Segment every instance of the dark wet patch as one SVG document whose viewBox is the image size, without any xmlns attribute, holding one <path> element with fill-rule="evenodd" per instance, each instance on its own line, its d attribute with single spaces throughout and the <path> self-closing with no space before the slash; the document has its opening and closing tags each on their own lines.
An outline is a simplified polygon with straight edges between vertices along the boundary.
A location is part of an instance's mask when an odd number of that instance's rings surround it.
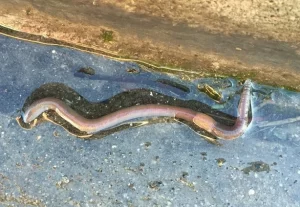
<svg viewBox="0 0 300 207">
<path fill-rule="evenodd" d="M 83 73 L 89 75 L 95 75 L 95 70 L 93 68 L 89 67 L 83 67 L 78 70 L 79 73 Z"/>
<path fill-rule="evenodd" d="M 142 89 L 138 89 L 120 93 L 111 98 L 99 103 L 91 103 L 71 88 L 59 83 L 50 83 L 41 86 L 32 93 L 26 100 L 22 109 L 23 111 L 35 101 L 43 98 L 50 97 L 56 98 L 63 101 L 80 115 L 89 119 L 95 119 L 119 110 L 122 109 L 137 105 L 152 104 L 164 104 L 172 106 L 177 106 L 191 109 L 195 111 L 205 113 L 210 115 L 217 121 L 226 125 L 234 125 L 235 118 L 212 108 L 205 104 L 194 100 L 187 100 L 176 99 L 173 97 L 164 95 L 151 90 Z M 145 125 L 145 122 L 127 123 L 98 133 L 92 136 L 88 136 L 85 132 L 80 131 L 74 127 L 69 123 L 59 116 L 53 111 L 49 110 L 37 119 L 37 124 L 38 124 L 45 120 L 50 121 L 61 126 L 71 133 L 79 137 L 94 138 L 100 138 L 129 127 L 136 127 Z M 183 120 L 177 120 L 187 125 L 197 133 L 212 137 L 209 133 L 201 129 L 194 124 Z M 146 120 L 146 124 L 153 124 L 162 122 L 165 123 L 177 121 L 172 118 L 154 118 Z M 23 123 L 21 118 L 19 125 L 25 128 L 31 128 L 29 124 Z"/>
<path fill-rule="evenodd" d="M 155 81 L 161 83 L 162 83 L 162 84 L 171 86 L 183 91 L 184 92 L 189 93 L 190 91 L 190 89 L 186 86 L 184 85 L 171 80 L 165 79 L 159 79 Z"/>
<path fill-rule="evenodd" d="M 247 163 L 251 165 L 241 170 L 242 171 L 246 174 L 248 174 L 252 171 L 253 172 L 261 172 L 265 171 L 268 172 L 270 171 L 270 167 L 269 164 L 265 163 L 261 161 L 258 161 L 254 162 Z"/>
<path fill-rule="evenodd" d="M 104 80 L 116 82 L 121 83 L 130 83 L 142 85 L 146 85 L 147 87 L 156 88 L 162 88 L 166 90 L 166 89 L 173 93 L 178 95 L 179 96 L 184 97 L 188 94 L 189 90 L 189 89 L 185 86 L 181 85 L 181 87 L 175 87 L 179 85 L 173 86 L 176 84 L 166 84 L 153 80 L 149 79 L 149 77 L 138 77 L 131 75 L 133 76 L 107 76 L 103 75 L 95 74 L 92 76 L 84 74 L 86 73 L 81 73 L 77 71 L 77 72 L 74 73 L 74 76 L 78 78 L 86 78 L 90 80 Z M 181 88 L 186 87 L 188 90 L 184 90 Z"/>
</svg>

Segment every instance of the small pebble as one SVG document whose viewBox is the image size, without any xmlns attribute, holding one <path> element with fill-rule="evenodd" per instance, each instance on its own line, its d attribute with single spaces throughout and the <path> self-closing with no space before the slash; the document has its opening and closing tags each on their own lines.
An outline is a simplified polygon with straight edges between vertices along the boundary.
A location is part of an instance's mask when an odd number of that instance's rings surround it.
<svg viewBox="0 0 300 207">
<path fill-rule="evenodd" d="M 250 189 L 248 193 L 250 196 L 255 194 L 255 191 L 252 189 Z"/>
</svg>

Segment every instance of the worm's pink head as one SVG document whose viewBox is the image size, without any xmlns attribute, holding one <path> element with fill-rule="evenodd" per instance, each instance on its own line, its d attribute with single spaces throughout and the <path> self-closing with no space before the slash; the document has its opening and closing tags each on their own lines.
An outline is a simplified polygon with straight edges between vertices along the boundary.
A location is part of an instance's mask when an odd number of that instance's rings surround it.
<svg viewBox="0 0 300 207">
<path fill-rule="evenodd" d="M 214 119 L 207 115 L 206 114 L 198 113 L 193 119 L 194 124 L 195 124 L 201 128 L 209 132 L 213 132 L 212 131 L 215 126 L 216 121 Z"/>
</svg>

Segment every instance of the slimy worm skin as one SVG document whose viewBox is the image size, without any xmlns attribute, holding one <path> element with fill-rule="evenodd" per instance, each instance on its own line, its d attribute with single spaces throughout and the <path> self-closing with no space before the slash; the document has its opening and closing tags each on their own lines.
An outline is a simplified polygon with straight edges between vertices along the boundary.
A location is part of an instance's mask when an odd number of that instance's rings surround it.
<svg viewBox="0 0 300 207">
<path fill-rule="evenodd" d="M 211 117 L 205 114 L 194 111 L 190 109 L 180 107 L 164 105 L 157 105 L 153 104 L 133 106 L 120 110 L 96 119 L 88 119 L 83 117 L 73 110 L 67 104 L 60 100 L 55 98 L 44 98 L 34 102 L 22 114 L 22 118 L 25 123 L 29 123 L 33 121 L 41 114 L 46 111 L 51 110 L 55 111 L 57 114 L 76 128 L 89 134 L 94 134 L 113 127 L 130 120 L 145 117 L 171 117 L 183 119 L 189 122 L 192 122 L 201 128 L 207 131 L 221 139 L 231 140 L 237 138 L 243 134 L 247 128 L 248 124 L 248 114 L 250 106 L 250 99 L 251 81 L 246 79 L 238 108 L 238 115 L 235 124 L 232 126 L 228 126 L 217 122 Z"/>
<path fill-rule="evenodd" d="M 177 107 L 162 105 L 156 105 L 152 104 L 146 105 L 142 105 L 125 108 L 102 117 L 95 119 L 87 119 L 81 116 L 62 101 L 58 99 L 52 98 L 45 98 L 39 100 L 35 102 L 27 109 L 23 115 L 23 120 L 25 123 L 29 123 L 35 119 L 41 114 L 45 111 L 49 110 L 53 110 L 61 117 L 71 124 L 76 128 L 89 134 L 93 134 L 110 128 L 118 125 L 122 123 L 136 118 L 145 117 L 168 117 L 181 118 L 191 122 L 197 113 L 189 109 Z"/>
<path fill-rule="evenodd" d="M 243 91 L 240 97 L 240 101 L 238 107 L 237 119 L 236 120 L 234 125 L 233 126 L 229 126 L 221 124 L 217 122 L 212 118 L 209 116 L 205 114 L 200 113 L 195 116 L 193 120 L 194 123 L 201 128 L 202 128 L 214 135 L 222 139 L 226 139 L 228 140 L 235 139 L 241 136 L 246 130 L 248 126 L 249 119 L 248 115 L 249 113 L 251 94 L 251 87 L 252 85 L 251 80 L 246 80 L 244 84 Z"/>
</svg>

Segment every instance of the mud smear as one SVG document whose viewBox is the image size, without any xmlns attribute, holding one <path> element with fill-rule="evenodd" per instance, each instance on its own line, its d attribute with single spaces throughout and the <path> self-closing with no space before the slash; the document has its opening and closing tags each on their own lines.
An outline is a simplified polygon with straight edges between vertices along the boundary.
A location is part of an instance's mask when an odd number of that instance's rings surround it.
<svg viewBox="0 0 300 207">
<path fill-rule="evenodd" d="M 235 122 L 235 118 L 219 111 L 213 109 L 209 106 L 200 102 L 193 100 L 183 100 L 161 94 L 151 90 L 143 89 L 139 89 L 123 92 L 111 98 L 99 103 L 93 103 L 89 102 L 83 97 L 71 88 L 61 83 L 49 83 L 44 85 L 43 85 L 34 91 L 26 100 L 22 109 L 24 111 L 35 101 L 43 98 L 50 97 L 56 98 L 62 100 L 80 115 L 88 119 L 95 119 L 119 110 L 136 105 L 155 104 L 164 104 L 172 106 L 177 106 L 187 108 L 210 115 L 217 121 L 226 125 L 232 126 Z M 50 121 L 65 128 L 67 131 L 76 136 L 84 138 L 101 138 L 118 131 L 132 127 L 142 126 L 146 124 L 164 123 L 169 122 L 179 121 L 187 125 L 197 133 L 216 138 L 200 128 L 195 125 L 195 124 L 180 120 L 171 118 L 155 118 L 149 119 L 145 122 L 139 122 L 127 123 L 108 130 L 103 131 L 91 136 L 84 132 L 78 130 L 59 116 L 53 111 L 50 110 L 41 115 L 34 124 L 39 124 L 45 121 Z M 33 127 L 33 123 L 25 124 L 21 118 L 17 120 L 20 126 L 26 129 L 30 129 Z"/>
<path fill-rule="evenodd" d="M 247 163 L 251 166 L 245 168 L 240 171 L 242 171 L 246 174 L 249 174 L 251 172 L 264 172 L 262 171 L 268 172 L 270 171 L 270 167 L 269 164 L 265 163 L 261 161 L 255 161 L 257 162 L 253 162 Z"/>
</svg>

